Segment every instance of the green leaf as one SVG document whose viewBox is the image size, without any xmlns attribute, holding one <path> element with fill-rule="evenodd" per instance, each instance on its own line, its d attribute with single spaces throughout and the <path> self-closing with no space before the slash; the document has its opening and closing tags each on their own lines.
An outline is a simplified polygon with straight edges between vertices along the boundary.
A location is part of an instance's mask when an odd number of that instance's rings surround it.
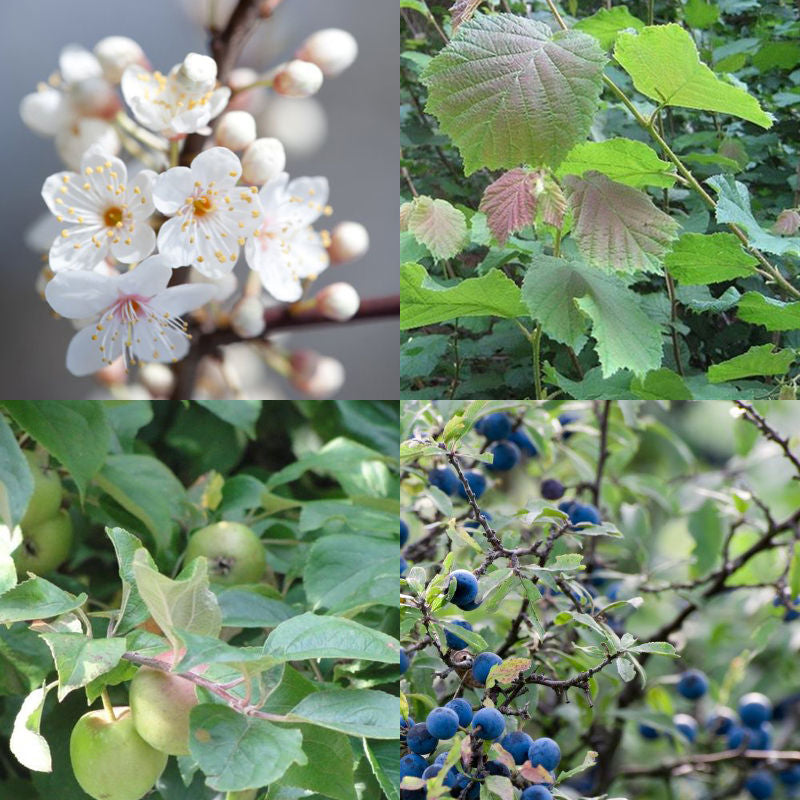
<svg viewBox="0 0 800 800">
<path fill-rule="evenodd" d="M 652 654 L 677 657 L 678 655 L 673 645 L 667 642 L 648 642 L 632 646 L 627 649 L 631 652 Z"/>
<path fill-rule="evenodd" d="M 708 379 L 710 383 L 719 383 L 751 376 L 774 375 L 783 375 L 795 359 L 795 354 L 790 350 L 781 350 L 773 352 L 773 346 L 769 344 L 754 346 L 744 353 L 733 358 L 711 366 L 708 370 Z"/>
<path fill-rule="evenodd" d="M 308 762 L 304 765 L 293 764 L 276 783 L 283 786 L 294 786 L 317 792 L 327 798 L 338 800 L 357 800 L 353 774 L 353 754 L 348 737 L 343 734 L 312 725 L 304 724 L 290 726 L 292 730 L 298 730 L 302 735 L 302 748 Z"/>
<path fill-rule="evenodd" d="M 764 230 L 752 215 L 749 191 L 744 184 L 727 175 L 719 175 L 708 178 L 706 182 L 719 193 L 716 210 L 716 221 L 722 223 L 734 223 L 745 230 L 752 245 L 762 250 L 779 255 L 790 253 L 800 256 L 800 237 L 784 237 L 771 234 Z"/>
<path fill-rule="evenodd" d="M 269 634 L 263 649 L 264 654 L 285 661 L 295 661 L 320 658 L 361 659 L 388 663 L 398 663 L 400 646 L 397 640 L 383 633 L 348 619 L 305 613 L 283 622 Z"/>
<path fill-rule="evenodd" d="M 9 742 L 9 748 L 19 763 L 31 770 L 39 772 L 52 772 L 52 762 L 50 749 L 45 738 L 39 733 L 42 713 L 49 686 L 44 686 L 33 690 L 24 700 L 15 718 Z"/>
<path fill-rule="evenodd" d="M 620 5 L 609 8 L 602 8 L 590 16 L 579 20 L 572 28 L 579 30 L 594 36 L 600 43 L 604 50 L 610 50 L 620 32 L 626 29 L 642 30 L 645 26 L 644 22 L 632 15 L 624 5 Z"/>
<path fill-rule="evenodd" d="M 136 587 L 136 582 L 133 567 L 133 558 L 136 551 L 142 548 L 142 543 L 137 537 L 120 528 L 106 528 L 106 532 L 112 542 L 116 553 L 122 585 L 122 595 L 120 607 L 121 612 L 115 622 L 111 633 L 125 633 L 148 618 L 150 614 Z"/>
<path fill-rule="evenodd" d="M 791 564 L 788 581 L 792 599 L 800 595 L 800 549 L 796 549 Z"/>
<path fill-rule="evenodd" d="M 85 686 L 95 679 L 116 667 L 128 647 L 124 638 L 108 638 L 98 639 L 90 638 L 81 633 L 42 633 L 41 637 L 51 650 L 58 675 L 58 699 L 60 703 L 72 690 Z"/>
<path fill-rule="evenodd" d="M 615 138 L 599 142 L 586 142 L 578 144 L 569 152 L 555 174 L 560 178 L 569 175 L 581 176 L 588 171 L 598 172 L 619 183 L 634 187 L 654 186 L 668 188 L 674 185 L 676 175 L 670 163 L 659 158 L 654 150 L 642 142 L 624 138 Z M 615 6 L 614 10 L 627 10 L 622 6 Z"/>
<path fill-rule="evenodd" d="M 306 697 L 292 710 L 291 716 L 296 719 L 355 736 L 379 739 L 397 739 L 397 730 L 396 719 L 400 714 L 399 698 L 379 691 L 354 689 L 354 690 L 335 689 L 317 692 Z"/>
<path fill-rule="evenodd" d="M 16 585 L 17 581 L 17 575 L 16 566 L 11 553 L 22 544 L 22 529 L 18 526 L 12 529 L 7 526 L 0 525 L 0 595 Z"/>
<path fill-rule="evenodd" d="M 406 221 L 408 232 L 412 233 L 418 242 L 426 247 L 436 260 L 452 258 L 464 248 L 468 242 L 466 219 L 463 213 L 454 207 L 446 200 L 420 196 L 413 199 Z"/>
<path fill-rule="evenodd" d="M 648 373 L 643 377 L 634 377 L 630 385 L 631 391 L 638 397 L 651 400 L 692 400 L 692 394 L 682 377 L 669 369 L 663 368 Z"/>
<path fill-rule="evenodd" d="M 292 763 L 307 764 L 307 759 L 302 749 L 302 735 L 298 730 L 286 729 L 265 720 L 243 715 L 229 707 L 215 704 L 200 704 L 191 710 L 189 747 L 192 756 L 205 774 L 207 785 L 219 791 L 236 791 L 252 788 L 259 788 L 276 781 L 283 775 Z"/>
<path fill-rule="evenodd" d="M 370 741 L 362 739 L 365 755 L 380 786 L 386 796 L 387 800 L 399 800 L 399 794 L 400 772 L 395 743 L 384 741 Z"/>
<path fill-rule="evenodd" d="M 255 675 L 275 666 L 277 662 L 270 657 L 264 655 L 259 647 L 235 647 L 213 636 L 199 635 L 183 630 L 178 630 L 178 636 L 187 649 L 175 668 L 181 672 L 186 672 L 201 664 L 228 664 L 250 675 Z"/>
<path fill-rule="evenodd" d="M 772 127 L 772 118 L 762 110 L 757 100 L 745 91 L 718 78 L 700 59 L 694 42 L 689 32 L 677 24 L 647 26 L 637 34 L 621 33 L 617 39 L 614 52 L 615 59 L 631 77 L 636 90 L 662 105 L 683 107 L 733 115 L 752 122 L 764 128 Z"/>
<path fill-rule="evenodd" d="M 568 175 L 564 180 L 568 200 L 573 212 L 573 236 L 586 261 L 594 266 L 625 271 L 653 271 L 659 268 L 662 260 L 678 230 L 678 223 L 656 207 L 648 195 L 641 190 L 612 181 L 600 172 L 588 171 L 583 178 Z"/>
<path fill-rule="evenodd" d="M 660 327 L 641 308 L 640 298 L 617 278 L 581 264 L 546 256 L 538 256 L 527 272 L 523 282 L 522 295 L 532 317 L 540 321 L 544 332 L 555 340 L 579 350 L 584 342 L 586 320 L 581 311 L 590 318 L 604 377 L 626 368 L 641 376 L 660 366 L 662 348 Z"/>
<path fill-rule="evenodd" d="M 313 421 L 314 428 L 326 441 L 342 434 L 389 456 L 396 459 L 399 433 L 399 407 L 397 401 L 352 400 L 348 401 L 331 400 L 324 403 L 313 401 L 305 401 L 303 408 Z"/>
<path fill-rule="evenodd" d="M 430 277 L 423 266 L 416 264 L 404 264 L 401 269 L 401 329 L 413 328 L 454 319 L 458 317 L 489 316 L 508 318 L 528 315 L 521 300 L 519 287 L 500 270 L 492 269 L 481 277 L 465 279 L 453 287 L 443 287 Z"/>
<path fill-rule="evenodd" d="M 275 627 L 282 622 L 300 613 L 285 602 L 276 599 L 269 594 L 267 587 L 258 585 L 222 588 L 216 595 L 222 614 L 222 625 L 230 627 Z"/>
<path fill-rule="evenodd" d="M 81 607 L 87 601 L 87 594 L 82 593 L 76 597 L 44 579 L 39 577 L 34 577 L 15 586 L 0 596 L 0 624 L 8 624 L 17 621 L 52 618 Z"/>
<path fill-rule="evenodd" d="M 60 401 L 40 400 L 36 401 L 4 401 L 4 405 L 16 422 L 37 442 L 60 461 L 70 473 L 83 499 L 88 484 L 104 463 L 109 445 L 111 432 L 105 414 L 103 404 L 99 401 Z"/>
<path fill-rule="evenodd" d="M 4 417 L 0 416 L 0 522 L 13 529 L 18 525 L 24 515 L 34 487 L 33 478 L 28 464 L 20 449 L 12 431 Z"/>
<path fill-rule="evenodd" d="M 389 534 L 393 537 L 397 536 L 398 526 L 397 515 L 354 504 L 343 500 L 318 500 L 304 503 L 300 513 L 299 528 L 301 532 L 317 531 L 324 528 L 327 532 L 341 531 L 342 529 L 361 532 L 365 535 Z M 395 440 L 395 453 L 398 446 Z"/>
<path fill-rule="evenodd" d="M 773 298 L 767 297 L 757 292 L 747 292 L 740 298 L 737 313 L 740 319 L 753 324 L 762 325 L 769 331 L 788 331 L 800 328 L 800 302 L 785 303 Z"/>
<path fill-rule="evenodd" d="M 574 144 L 586 138 L 598 107 L 606 58 L 593 37 L 574 31 L 552 32 L 546 24 L 511 14 L 499 13 L 490 16 L 479 14 L 463 24 L 450 42 L 428 65 L 420 78 L 428 88 L 427 110 L 438 118 L 442 131 L 451 137 L 461 152 L 467 175 L 480 168 L 513 168 L 523 163 L 556 167 Z"/>
<path fill-rule="evenodd" d="M 234 427 L 243 430 L 251 440 L 256 436 L 255 426 L 261 411 L 262 401 L 256 400 L 196 400 L 197 403 L 213 414 Z"/>
<path fill-rule="evenodd" d="M 368 607 L 378 605 L 397 607 L 397 573 L 398 547 L 396 541 L 373 539 L 360 535 L 342 535 L 328 535 L 316 540 L 308 554 L 304 574 L 305 591 L 314 611 L 323 607 L 330 614 L 350 614 Z M 395 517 L 395 529 L 399 528 Z"/>
<path fill-rule="evenodd" d="M 180 518 L 185 500 L 185 489 L 168 467 L 152 456 L 124 454 L 110 456 L 96 480 L 98 485 L 126 510 L 141 521 L 151 533 L 159 550 L 167 549 L 171 537 L 173 521 Z"/>
<path fill-rule="evenodd" d="M 194 559 L 183 571 L 177 580 L 173 580 L 157 571 L 147 550 L 141 548 L 134 553 L 132 567 L 138 591 L 155 621 L 176 651 L 180 646 L 180 637 L 177 630 L 213 637 L 218 635 L 221 629 L 222 615 L 216 598 L 209 588 L 207 561 L 204 557 Z"/>
<path fill-rule="evenodd" d="M 559 773 L 557 782 L 561 783 L 565 780 L 590 768 L 596 764 L 598 753 L 593 751 L 587 751 L 587 752 L 581 765 L 570 770 Z"/>
<path fill-rule="evenodd" d="M 689 531 L 694 541 L 694 548 L 693 552 L 694 560 L 690 568 L 690 573 L 692 578 L 702 577 L 714 567 L 720 557 L 724 535 L 723 524 L 715 502 L 706 500 L 701 507 L 689 515 L 688 525 Z"/>
<path fill-rule="evenodd" d="M 757 260 L 745 251 L 737 237 L 729 233 L 718 233 L 708 234 L 686 233 L 679 238 L 665 258 L 664 263 L 669 272 L 683 285 L 697 285 L 714 283 L 752 275 L 756 270 Z"/>
<path fill-rule="evenodd" d="M 106 416 L 113 433 L 116 434 L 121 450 L 125 452 L 133 452 L 135 438 L 141 428 L 150 423 L 153 418 L 152 402 L 139 400 L 125 401 L 108 400 L 104 401 L 105 405 Z"/>
<path fill-rule="evenodd" d="M 719 18 L 720 14 L 719 6 L 706 0 L 687 0 L 684 10 L 685 20 L 690 27 L 703 29 L 711 27 Z"/>
</svg>

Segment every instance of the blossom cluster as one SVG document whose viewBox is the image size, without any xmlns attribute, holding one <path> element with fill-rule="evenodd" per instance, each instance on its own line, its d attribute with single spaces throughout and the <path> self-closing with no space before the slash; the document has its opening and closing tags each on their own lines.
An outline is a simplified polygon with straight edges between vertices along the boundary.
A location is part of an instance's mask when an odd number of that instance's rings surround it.
<svg viewBox="0 0 800 800">
<path fill-rule="evenodd" d="M 310 351 L 285 352 L 264 336 L 267 307 L 284 302 L 299 313 L 313 309 L 331 320 L 346 320 L 358 313 L 359 295 L 349 283 L 335 283 L 306 299 L 309 286 L 329 265 L 359 258 L 369 246 L 366 230 L 356 222 L 341 222 L 330 232 L 313 226 L 331 213 L 328 181 L 323 177 L 289 178 L 284 143 L 276 137 L 260 136 L 252 111 L 258 92 L 270 91 L 288 98 L 305 98 L 317 92 L 326 77 L 337 75 L 352 64 L 358 51 L 354 38 L 345 31 L 330 29 L 311 34 L 294 58 L 261 75 L 240 69 L 221 85 L 214 58 L 192 52 L 165 74 L 152 68 L 139 44 L 124 36 L 110 36 L 98 42 L 92 52 L 74 44 L 63 49 L 57 72 L 21 101 L 20 116 L 34 132 L 55 138 L 56 150 L 68 169 L 46 178 L 41 193 L 56 227 L 37 226 L 51 234 L 46 246 L 47 262 L 38 286 L 55 313 L 72 320 L 78 329 L 67 350 L 67 367 L 75 376 L 96 373 L 107 386 L 128 385 L 130 366 L 137 365 L 141 384 L 151 396 L 169 396 L 174 379 L 166 366 L 184 358 L 191 350 L 193 336 L 227 328 L 261 348 L 263 360 L 308 394 L 328 397 L 344 382 L 340 363 Z M 241 388 L 228 371 L 226 380 L 197 391 L 226 397 Z M 242 254 L 250 272 L 240 288 L 234 270 Z"/>
</svg>

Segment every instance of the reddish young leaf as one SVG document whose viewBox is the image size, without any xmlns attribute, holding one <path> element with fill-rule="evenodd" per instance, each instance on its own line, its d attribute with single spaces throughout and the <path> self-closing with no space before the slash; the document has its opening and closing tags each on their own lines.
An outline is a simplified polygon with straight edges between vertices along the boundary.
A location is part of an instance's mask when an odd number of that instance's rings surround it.
<svg viewBox="0 0 800 800">
<path fill-rule="evenodd" d="M 505 173 L 486 188 L 478 210 L 486 214 L 489 227 L 499 243 L 503 245 L 510 234 L 520 230 L 526 226 L 532 224 L 536 215 L 537 201 L 536 183 L 542 180 L 539 172 L 517 167 Z"/>
<path fill-rule="evenodd" d="M 453 32 L 455 32 L 461 24 L 469 19 L 480 4 L 481 0 L 456 0 L 450 8 Z"/>
</svg>

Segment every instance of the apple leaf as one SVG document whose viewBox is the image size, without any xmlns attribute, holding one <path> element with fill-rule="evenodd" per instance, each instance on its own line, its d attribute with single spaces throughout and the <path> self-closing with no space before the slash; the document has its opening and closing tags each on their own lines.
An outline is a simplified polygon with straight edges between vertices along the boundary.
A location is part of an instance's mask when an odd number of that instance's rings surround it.
<svg viewBox="0 0 800 800">
<path fill-rule="evenodd" d="M 424 245 L 435 259 L 447 259 L 456 255 L 468 243 L 466 218 L 462 212 L 443 199 L 434 199 L 421 195 L 413 200 L 406 219 L 407 229 L 420 244 Z"/>
<path fill-rule="evenodd" d="M 626 6 L 619 5 L 608 8 L 603 8 L 591 15 L 576 22 L 573 28 L 589 34 L 596 38 L 604 50 L 610 50 L 620 32 L 627 29 L 641 30 L 646 24 L 630 13 Z"/>
<path fill-rule="evenodd" d="M 677 24 L 647 26 L 637 34 L 623 33 L 618 36 L 614 52 L 615 59 L 631 77 L 636 90 L 662 105 L 682 107 L 729 114 L 752 122 L 764 128 L 772 127 L 772 117 L 763 111 L 757 100 L 744 90 L 717 77 L 711 69 L 701 62 L 695 43 L 689 32 Z"/>
<path fill-rule="evenodd" d="M 789 349 L 774 351 L 771 343 L 759 346 L 754 346 L 742 354 L 733 358 L 711 366 L 708 370 L 708 379 L 710 383 L 719 383 L 746 377 L 784 374 L 797 356 Z"/>
<path fill-rule="evenodd" d="M 5 419 L 0 415 L 0 524 L 4 524 L 13 529 L 18 525 L 24 515 L 34 487 L 33 479 L 30 468 L 21 450 L 11 429 Z"/>
<path fill-rule="evenodd" d="M 191 755 L 205 774 L 207 784 L 213 789 L 224 793 L 262 787 L 278 780 L 293 763 L 306 764 L 308 760 L 302 749 L 302 735 L 299 731 L 280 727 L 266 720 L 244 715 L 227 706 L 214 704 L 200 704 L 192 709 L 190 716 L 190 732 L 189 743 Z"/>
<path fill-rule="evenodd" d="M 174 580 L 158 572 L 150 555 L 144 547 L 134 553 L 132 567 L 138 591 L 156 623 L 176 650 L 181 646 L 181 640 L 177 630 L 213 637 L 217 636 L 221 629 L 222 615 L 216 598 L 209 588 L 207 560 L 203 557 L 196 558 L 182 571 L 178 579 Z"/>
<path fill-rule="evenodd" d="M 520 163 L 556 167 L 572 146 L 587 136 L 598 106 L 606 57 L 593 37 L 577 31 L 552 32 L 546 24 L 512 14 L 499 13 L 491 15 L 478 14 L 462 24 L 449 44 L 429 62 L 421 77 L 428 90 L 427 110 L 439 120 L 441 130 L 451 137 L 461 152 L 467 175 L 484 166 L 492 169 L 517 167 Z"/>
<path fill-rule="evenodd" d="M 649 196 L 640 190 L 611 180 L 597 171 L 588 171 L 583 178 L 568 175 L 564 180 L 568 200 L 574 215 L 573 235 L 584 258 L 594 266 L 625 271 L 656 271 L 677 233 L 678 223 L 655 206 Z"/>
<path fill-rule="evenodd" d="M 178 635 L 187 650 L 175 666 L 175 670 L 181 672 L 187 672 L 203 664 L 228 664 L 243 672 L 253 675 L 259 674 L 275 666 L 278 662 L 273 658 L 264 655 L 260 647 L 235 647 L 213 636 L 199 635 L 183 630 L 177 630 Z"/>
<path fill-rule="evenodd" d="M 112 630 L 112 634 L 125 633 L 137 625 L 147 620 L 150 614 L 136 587 L 136 582 L 133 570 L 133 558 L 136 551 L 142 548 L 142 542 L 135 536 L 120 528 L 107 528 L 106 532 L 112 542 L 117 557 L 119 573 L 122 585 L 122 595 L 120 605 L 120 612 L 115 621 Z"/>
<path fill-rule="evenodd" d="M 485 213 L 489 227 L 499 243 L 504 245 L 509 235 L 534 222 L 537 206 L 537 197 L 536 184 L 542 180 L 539 172 L 522 168 L 516 168 L 505 173 L 487 187 L 480 202 L 479 210 Z"/>
<path fill-rule="evenodd" d="M 722 223 L 734 223 L 745 230 L 752 245 L 761 250 L 779 255 L 789 253 L 800 256 L 800 237 L 782 237 L 771 234 L 764 230 L 752 214 L 749 192 L 744 184 L 727 175 L 718 175 L 707 179 L 707 183 L 719 193 L 716 210 L 716 221 Z"/>
<path fill-rule="evenodd" d="M 13 587 L 0 596 L 0 624 L 8 624 L 19 621 L 52 618 L 79 608 L 87 601 L 87 594 L 83 593 L 77 596 L 68 593 L 43 578 L 34 577 Z"/>
<path fill-rule="evenodd" d="M 545 333 L 552 338 L 575 349 L 579 349 L 585 341 L 588 318 L 602 368 L 603 376 L 607 377 L 622 369 L 628 369 L 639 376 L 660 367 L 662 354 L 661 332 L 659 326 L 641 307 L 641 298 L 616 277 L 576 262 L 539 255 L 527 272 L 523 282 L 522 295 L 532 317 L 540 322 Z"/>
<path fill-rule="evenodd" d="M 399 698 L 380 691 L 357 689 L 348 690 L 334 689 L 313 693 L 302 699 L 290 714 L 292 718 L 351 735 L 377 739 L 397 739 L 395 719 L 400 713 Z"/>
<path fill-rule="evenodd" d="M 104 638 L 98 639 L 90 638 L 82 633 L 42 633 L 41 637 L 51 650 L 58 675 L 58 699 L 60 703 L 72 690 L 85 686 L 95 679 L 116 667 L 128 647 L 124 638 Z"/>
<path fill-rule="evenodd" d="M 297 661 L 315 658 L 360 659 L 387 663 L 398 663 L 400 647 L 397 640 L 386 634 L 345 618 L 304 613 L 280 624 L 269 634 L 263 649 L 264 654 L 283 661 Z"/>
<path fill-rule="evenodd" d="M 24 700 L 16 716 L 9 742 L 9 748 L 19 763 L 33 771 L 42 772 L 52 772 L 52 760 L 49 745 L 43 736 L 39 733 L 44 703 L 51 684 L 33 690 Z"/>
<path fill-rule="evenodd" d="M 652 186 L 668 188 L 674 184 L 676 176 L 671 164 L 659 158 L 655 151 L 643 142 L 622 138 L 616 138 L 598 142 L 587 142 L 576 145 L 568 154 L 557 170 L 557 175 L 560 179 L 567 175 L 581 176 L 590 170 L 602 173 L 612 180 L 634 187 Z"/>
<path fill-rule="evenodd" d="M 396 752 L 396 748 L 392 742 L 362 739 L 365 755 L 380 786 L 388 800 L 399 800 L 400 796 L 398 787 L 400 782 L 400 767 Z"/>
<path fill-rule="evenodd" d="M 769 331 L 786 331 L 800 329 L 800 302 L 794 302 L 786 303 L 752 291 L 744 294 L 739 301 L 737 314 L 740 319 L 755 325 L 762 325 Z"/>
<path fill-rule="evenodd" d="M 726 281 L 754 274 L 757 260 L 746 252 L 737 237 L 729 233 L 718 233 L 708 234 L 686 233 L 679 238 L 665 258 L 664 263 L 669 272 L 683 285 L 700 285 Z"/>
<path fill-rule="evenodd" d="M 510 318 L 528 315 L 521 301 L 519 287 L 500 270 L 492 269 L 480 277 L 466 279 L 451 287 L 441 286 L 430 277 L 423 266 L 416 264 L 404 264 L 401 269 L 401 305 L 400 328 L 407 329 L 453 319 L 457 317 L 480 316 L 491 316 Z"/>
</svg>

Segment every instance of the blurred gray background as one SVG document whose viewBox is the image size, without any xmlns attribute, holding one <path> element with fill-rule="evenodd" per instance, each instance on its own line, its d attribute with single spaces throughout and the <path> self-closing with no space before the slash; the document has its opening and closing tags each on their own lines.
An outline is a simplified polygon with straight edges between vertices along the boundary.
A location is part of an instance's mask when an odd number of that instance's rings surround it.
<svg viewBox="0 0 800 800">
<path fill-rule="evenodd" d="M 39 193 L 45 177 L 64 168 L 56 154 L 52 139 L 41 138 L 23 126 L 17 111 L 21 99 L 56 69 L 60 47 L 73 42 L 91 49 L 100 38 L 114 34 L 126 35 L 141 43 L 154 68 L 166 71 L 189 51 L 206 52 L 206 33 L 187 16 L 183 0 L 3 0 L 0 9 L 0 68 L 4 113 L 0 119 L 3 187 L 0 232 L 3 249 L 0 301 L 0 395 L 3 399 L 84 398 L 97 390 L 92 378 L 73 378 L 65 368 L 66 347 L 74 330 L 67 321 L 53 319 L 46 304 L 35 293 L 34 284 L 41 262 L 39 256 L 24 245 L 23 232 L 46 211 Z M 357 62 L 341 76 L 326 81 L 318 97 L 328 114 L 328 138 L 316 155 L 287 159 L 287 170 L 292 176 L 322 174 L 330 178 L 333 215 L 330 224 L 349 218 L 364 223 L 370 232 L 371 244 L 369 255 L 354 264 L 330 267 L 317 286 L 340 280 L 354 284 L 363 298 L 398 293 L 398 256 L 396 170 L 399 144 L 397 118 L 397 66 L 399 59 L 396 4 L 390 0 L 285 0 L 273 19 L 262 24 L 271 30 L 246 51 L 245 63 L 258 69 L 290 56 L 308 34 L 323 27 L 341 27 L 355 34 L 360 50 Z M 339 397 L 371 399 L 398 396 L 398 323 L 392 319 L 351 325 L 330 325 L 291 335 L 291 347 L 310 347 L 344 362 L 348 379 Z M 284 382 L 275 380 L 276 390 L 292 397 Z"/>
</svg>

